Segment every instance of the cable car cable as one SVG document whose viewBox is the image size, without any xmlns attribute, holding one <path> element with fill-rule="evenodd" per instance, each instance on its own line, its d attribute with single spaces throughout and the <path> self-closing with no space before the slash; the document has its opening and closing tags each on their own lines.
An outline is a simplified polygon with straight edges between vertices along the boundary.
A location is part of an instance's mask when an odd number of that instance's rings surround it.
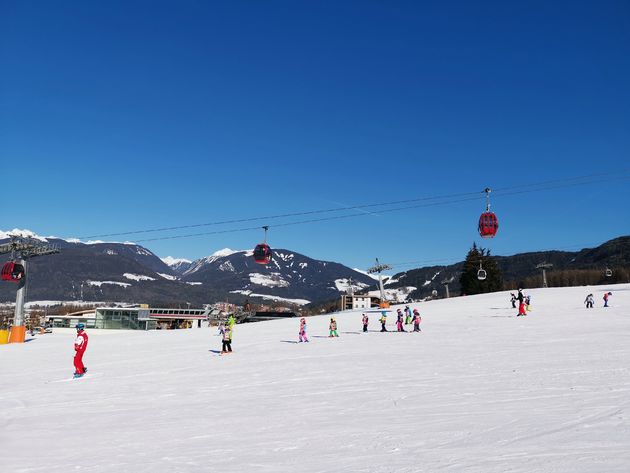
<svg viewBox="0 0 630 473">
<path fill-rule="evenodd" d="M 384 206 L 412 202 L 444 199 L 467 196 L 476 196 L 475 200 L 481 194 L 485 194 L 485 190 L 481 192 L 470 192 L 403 200 L 327 209 L 280 214 L 267 216 L 236 219 L 205 223 L 149 229 L 85 236 L 79 238 L 80 240 L 115 236 L 121 236 L 157 232 L 162 232 L 190 228 L 248 222 L 262 220 L 267 220 L 322 213 L 327 213 Z M 494 194 L 505 195 L 512 195 L 533 192 L 600 182 L 605 175 L 608 182 L 611 175 L 616 179 L 625 179 L 630 177 L 623 176 L 618 173 L 602 173 L 540 182 L 493 189 Z M 584 182 L 577 182 L 548 186 L 551 184 L 577 180 L 588 180 Z M 378 212 L 386 212 L 390 209 L 385 209 Z M 155 241 L 151 239 L 139 241 Z M 526 189 L 519 191 L 515 191 L 522 188 Z M 595 178 L 599 179 L 590 181 Z"/>
</svg>

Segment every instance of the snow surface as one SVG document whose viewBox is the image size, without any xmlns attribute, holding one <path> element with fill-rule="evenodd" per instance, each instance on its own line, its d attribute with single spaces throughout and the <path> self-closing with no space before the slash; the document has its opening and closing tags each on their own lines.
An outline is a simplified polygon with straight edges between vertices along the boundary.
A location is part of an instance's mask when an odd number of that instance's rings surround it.
<svg viewBox="0 0 630 473">
<path fill-rule="evenodd" d="M 238 293 L 253 297 L 257 297 L 261 298 L 265 300 L 272 300 L 278 302 L 286 302 L 291 303 L 302 306 L 310 303 L 312 301 L 304 299 L 297 299 L 283 298 L 278 296 L 256 293 L 252 291 L 248 290 L 234 290 L 229 293 Z"/>
<path fill-rule="evenodd" d="M 151 281 L 155 281 L 156 279 L 155 278 L 144 275 L 139 275 L 131 273 L 124 273 L 123 276 L 128 279 L 138 281 L 146 280 Z"/>
<path fill-rule="evenodd" d="M 269 287 L 286 287 L 290 286 L 290 283 L 283 279 L 280 273 L 270 273 L 269 275 L 260 273 L 250 273 L 249 276 L 250 281 L 252 284 L 264 286 Z"/>
<path fill-rule="evenodd" d="M 88 330 L 90 341 L 84 360 L 90 371 L 86 378 L 71 381 L 74 331 L 56 328 L 53 334 L 39 335 L 25 344 L 0 345 L 0 397 L 3 409 L 0 444 L 4 453 L 1 468 L 4 473 L 131 472 L 264 472 L 336 472 L 593 473 L 628 473 L 630 463 L 630 285 L 531 290 L 533 309 L 527 317 L 516 317 L 507 292 L 411 304 L 423 314 L 422 333 L 378 333 L 377 313 L 370 313 L 370 333 L 360 333 L 361 311 L 338 313 L 339 339 L 327 339 L 328 315 L 307 318 L 310 344 L 297 344 L 298 318 L 235 326 L 233 355 L 219 357 L 220 342 L 216 328 L 150 332 Z M 594 292 L 597 308 L 585 310 L 583 300 L 589 292 Z M 612 290 L 611 308 L 602 308 L 602 294 Z"/>
<path fill-rule="evenodd" d="M 343 292 L 348 292 L 351 288 L 354 290 L 359 291 L 369 286 L 366 284 L 355 281 L 352 281 L 346 278 L 342 278 L 334 280 L 335 287 L 338 291 Z"/>
<path fill-rule="evenodd" d="M 104 284 L 118 285 L 122 287 L 128 287 L 132 285 L 130 283 L 126 283 L 113 281 L 93 281 L 89 280 L 88 282 L 87 280 L 87 284 L 91 286 L 97 286 L 99 287 Z"/>
<path fill-rule="evenodd" d="M 179 279 L 175 276 L 170 275 L 165 273 L 156 273 L 160 276 L 165 279 L 170 280 L 176 280 Z"/>
</svg>

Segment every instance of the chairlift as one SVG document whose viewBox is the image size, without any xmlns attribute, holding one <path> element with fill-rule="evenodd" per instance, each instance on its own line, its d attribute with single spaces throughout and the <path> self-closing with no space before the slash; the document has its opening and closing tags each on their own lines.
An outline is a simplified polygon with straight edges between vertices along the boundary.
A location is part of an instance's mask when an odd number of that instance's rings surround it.
<svg viewBox="0 0 630 473">
<path fill-rule="evenodd" d="M 612 277 L 613 273 L 612 269 L 606 268 L 605 272 L 605 276 L 608 277 Z"/>
<path fill-rule="evenodd" d="M 257 245 L 254 250 L 253 254 L 255 262 L 259 264 L 269 264 L 272 258 L 272 250 L 266 242 L 267 233 L 269 226 L 263 226 L 265 233 L 265 237 L 264 242 Z"/>
<path fill-rule="evenodd" d="M 9 261 L 3 265 L 1 273 L 1 280 L 11 282 L 18 283 L 24 278 L 25 274 L 25 269 L 23 265 L 14 261 Z"/>
<path fill-rule="evenodd" d="M 494 213 L 490 211 L 490 195 L 491 189 L 487 187 L 484 191 L 486 194 L 487 203 L 486 207 L 486 211 L 482 213 L 479 219 L 478 229 L 479 233 L 482 238 L 492 238 L 496 235 L 499 226 L 497 217 Z"/>
<path fill-rule="evenodd" d="M 482 267 L 481 261 L 480 263 L 480 267 L 477 273 L 477 276 L 478 280 L 482 281 L 486 279 L 487 278 L 487 274 L 485 270 Z"/>
</svg>

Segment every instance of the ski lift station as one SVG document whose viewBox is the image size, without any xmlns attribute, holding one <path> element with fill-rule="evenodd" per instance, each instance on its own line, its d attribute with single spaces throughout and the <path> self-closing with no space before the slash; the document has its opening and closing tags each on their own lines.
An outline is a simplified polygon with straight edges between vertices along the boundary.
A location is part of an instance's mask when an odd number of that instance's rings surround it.
<svg viewBox="0 0 630 473">
<path fill-rule="evenodd" d="M 208 320 L 209 309 L 150 308 L 142 305 L 141 307 L 101 307 L 72 313 L 64 315 L 52 315 L 47 317 L 54 327 L 73 327 L 78 323 L 84 323 L 87 329 L 115 329 L 138 330 L 150 330 L 164 328 L 201 328 L 203 322 Z"/>
</svg>

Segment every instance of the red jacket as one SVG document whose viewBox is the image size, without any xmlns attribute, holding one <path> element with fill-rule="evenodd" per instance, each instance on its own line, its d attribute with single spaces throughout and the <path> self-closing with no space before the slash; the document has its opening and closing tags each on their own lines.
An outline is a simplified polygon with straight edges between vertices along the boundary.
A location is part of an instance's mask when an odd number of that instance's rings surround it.
<svg viewBox="0 0 630 473">
<path fill-rule="evenodd" d="M 77 354 L 83 354 L 85 351 L 87 347 L 88 343 L 88 337 L 85 331 L 82 331 L 77 334 L 77 338 L 75 340 L 74 347 Z"/>
</svg>

